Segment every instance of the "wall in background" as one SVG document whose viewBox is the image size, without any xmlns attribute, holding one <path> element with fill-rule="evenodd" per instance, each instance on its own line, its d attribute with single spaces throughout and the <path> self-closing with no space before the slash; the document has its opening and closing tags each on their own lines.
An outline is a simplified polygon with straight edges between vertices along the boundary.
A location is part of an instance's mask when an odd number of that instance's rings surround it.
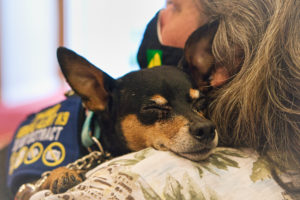
<svg viewBox="0 0 300 200">
<path fill-rule="evenodd" d="M 1 69 L 1 76 L 2 104 L 10 107 L 30 103 L 38 99 L 42 99 L 54 94 L 61 88 L 61 81 L 58 75 L 58 70 L 56 58 L 56 49 L 58 45 L 58 21 L 58 2 L 62 0 L 55 1 L 53 0 L 8 0 L 1 0 L 1 30 L 2 34 L 1 45 L 2 52 Z M 64 39 L 65 45 L 86 57 L 94 64 L 102 69 L 114 77 L 118 77 L 132 70 L 138 69 L 136 58 L 137 51 L 146 25 L 159 9 L 165 4 L 165 0 L 129 0 L 125 1 L 115 0 L 65 0 L 63 1 L 64 15 Z"/>
<path fill-rule="evenodd" d="M 55 58 L 55 50 L 57 46 L 57 16 L 56 1 L 50 0 L 26 0 L 22 1 L 16 0 L 10 0 L 8 1 L 2 0 L 1 13 L 2 26 L 1 29 L 2 34 L 1 43 L 2 55 L 1 66 L 1 76 L 2 99 L 3 103 L 11 106 L 23 104 L 30 102 L 54 92 L 59 88 L 59 78 L 57 75 L 57 66 Z"/>
</svg>

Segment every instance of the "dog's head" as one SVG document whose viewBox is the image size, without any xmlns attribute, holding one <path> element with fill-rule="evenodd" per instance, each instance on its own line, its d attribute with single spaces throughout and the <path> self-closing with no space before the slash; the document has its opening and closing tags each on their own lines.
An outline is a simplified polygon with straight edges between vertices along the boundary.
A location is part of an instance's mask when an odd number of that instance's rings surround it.
<svg viewBox="0 0 300 200">
<path fill-rule="evenodd" d="M 117 141 L 110 144 L 120 147 L 124 144 L 130 151 L 134 151 L 149 147 L 153 147 L 160 150 L 169 150 L 192 160 L 200 160 L 206 158 L 214 147 L 217 145 L 217 136 L 213 123 L 204 117 L 203 111 L 205 104 L 205 98 L 200 91 L 194 88 L 187 74 L 175 67 L 171 66 L 166 66 L 132 72 L 116 80 L 111 77 L 90 63 L 84 58 L 65 48 L 59 48 L 57 52 L 58 60 L 63 73 L 72 89 L 82 98 L 83 102 L 87 108 L 98 113 L 109 112 L 109 122 L 113 127 L 108 134 L 111 139 Z M 123 143 L 120 138 L 125 141 Z"/>
</svg>

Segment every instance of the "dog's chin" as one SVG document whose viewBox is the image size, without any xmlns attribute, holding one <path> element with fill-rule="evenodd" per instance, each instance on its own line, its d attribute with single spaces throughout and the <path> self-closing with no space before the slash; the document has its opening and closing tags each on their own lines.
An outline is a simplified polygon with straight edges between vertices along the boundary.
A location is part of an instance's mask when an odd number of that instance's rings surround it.
<svg viewBox="0 0 300 200">
<path fill-rule="evenodd" d="M 209 148 L 204 148 L 197 150 L 195 150 L 195 149 L 182 152 L 180 152 L 171 148 L 166 147 L 166 146 L 161 144 L 159 147 L 154 148 L 158 150 L 165 151 L 170 151 L 176 154 L 177 155 L 190 160 L 198 162 L 206 159 L 212 154 L 215 147 L 215 145 L 213 145 Z"/>
<path fill-rule="evenodd" d="M 176 145 L 171 145 L 169 146 L 172 147 L 167 149 L 178 155 L 187 159 L 198 162 L 206 159 L 213 153 L 218 143 L 218 135 L 216 131 L 216 134 L 214 138 L 209 144 L 205 144 L 205 145 L 200 142 L 195 142 L 195 140 L 188 145 L 185 145 L 185 149 L 184 147 L 183 149 L 181 144 L 180 147 L 176 148 Z"/>
<path fill-rule="evenodd" d="M 188 152 L 174 152 L 180 156 L 196 162 L 201 161 L 206 159 L 210 156 L 214 149 L 215 148 L 205 148 L 198 151 Z"/>
<path fill-rule="evenodd" d="M 174 139 L 170 142 L 166 142 L 162 143 L 160 140 L 155 143 L 151 146 L 158 150 L 165 151 L 170 151 L 182 157 L 196 162 L 201 161 L 206 159 L 212 154 L 218 143 L 218 136 L 217 131 L 214 138 L 211 142 L 205 144 L 201 141 L 196 140 L 192 137 L 186 137 L 185 139 L 181 139 L 184 137 L 179 137 Z"/>
<path fill-rule="evenodd" d="M 213 152 L 216 147 L 218 143 L 218 134 L 217 131 L 213 140 L 212 140 L 210 144 L 205 145 L 205 147 L 201 148 L 195 148 L 191 150 L 183 151 L 177 151 L 176 153 L 181 156 L 190 160 L 195 161 L 199 161 L 207 159 Z"/>
</svg>

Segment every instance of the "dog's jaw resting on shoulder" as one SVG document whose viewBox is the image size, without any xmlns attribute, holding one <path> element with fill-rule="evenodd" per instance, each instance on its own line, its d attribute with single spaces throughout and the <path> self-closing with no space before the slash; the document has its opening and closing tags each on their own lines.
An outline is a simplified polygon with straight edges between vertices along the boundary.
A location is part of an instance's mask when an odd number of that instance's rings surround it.
<svg viewBox="0 0 300 200">
<path fill-rule="evenodd" d="M 136 151 L 143 149 L 147 147 L 153 147 L 158 150 L 167 150 L 186 158 L 194 161 L 198 161 L 206 159 L 213 151 L 217 145 L 218 141 L 218 134 L 215 134 L 214 138 L 211 143 L 205 144 L 201 143 L 196 139 L 192 136 L 189 130 L 188 120 L 181 116 L 174 117 L 171 121 L 172 122 L 164 123 L 157 122 L 150 127 L 146 125 L 141 124 L 135 115 L 129 115 L 122 121 L 121 126 L 126 139 L 130 145 L 130 148 Z"/>
</svg>

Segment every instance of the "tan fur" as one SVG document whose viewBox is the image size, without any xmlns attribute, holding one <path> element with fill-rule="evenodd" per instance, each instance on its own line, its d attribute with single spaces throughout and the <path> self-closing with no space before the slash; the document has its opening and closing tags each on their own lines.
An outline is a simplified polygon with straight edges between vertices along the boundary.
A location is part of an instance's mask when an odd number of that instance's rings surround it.
<svg viewBox="0 0 300 200">
<path fill-rule="evenodd" d="M 190 93 L 189 91 L 190 97 L 192 99 L 198 99 L 200 97 L 200 93 L 199 90 L 195 89 L 190 89 Z"/>
<path fill-rule="evenodd" d="M 168 122 L 160 121 L 157 122 L 153 125 L 149 125 L 149 126 L 141 124 L 138 119 L 136 115 L 131 114 L 124 119 L 121 124 L 124 135 L 129 147 L 133 150 L 137 151 L 147 147 L 151 146 L 157 149 L 165 150 L 166 149 L 165 145 L 170 142 L 171 139 L 179 132 L 180 128 L 188 123 L 186 119 L 181 116 L 176 117 L 171 120 L 166 121 Z"/>
<path fill-rule="evenodd" d="M 80 174 L 84 171 L 79 170 L 75 170 L 69 169 L 65 167 L 61 167 L 54 169 L 47 178 L 45 182 L 41 185 L 41 189 L 48 189 L 50 188 L 53 193 L 61 193 L 74 186 L 83 181 L 83 176 L 80 176 Z"/>
<path fill-rule="evenodd" d="M 217 62 L 223 64 L 232 76 L 233 80 L 214 94 L 215 99 L 210 108 L 210 116 L 217 125 L 221 143 L 230 146 L 246 146 L 255 148 L 261 152 L 272 151 L 276 159 L 290 167 L 297 168 L 300 172 L 300 53 L 300 0 L 200 0 L 208 17 L 212 20 L 219 19 L 219 26 L 213 42 L 213 54 Z M 236 60 L 242 61 L 240 65 L 236 65 Z"/>
<path fill-rule="evenodd" d="M 160 95 L 155 95 L 153 96 L 149 99 L 153 101 L 157 104 L 160 105 L 164 105 L 168 103 L 168 102 L 165 98 Z"/>
</svg>

